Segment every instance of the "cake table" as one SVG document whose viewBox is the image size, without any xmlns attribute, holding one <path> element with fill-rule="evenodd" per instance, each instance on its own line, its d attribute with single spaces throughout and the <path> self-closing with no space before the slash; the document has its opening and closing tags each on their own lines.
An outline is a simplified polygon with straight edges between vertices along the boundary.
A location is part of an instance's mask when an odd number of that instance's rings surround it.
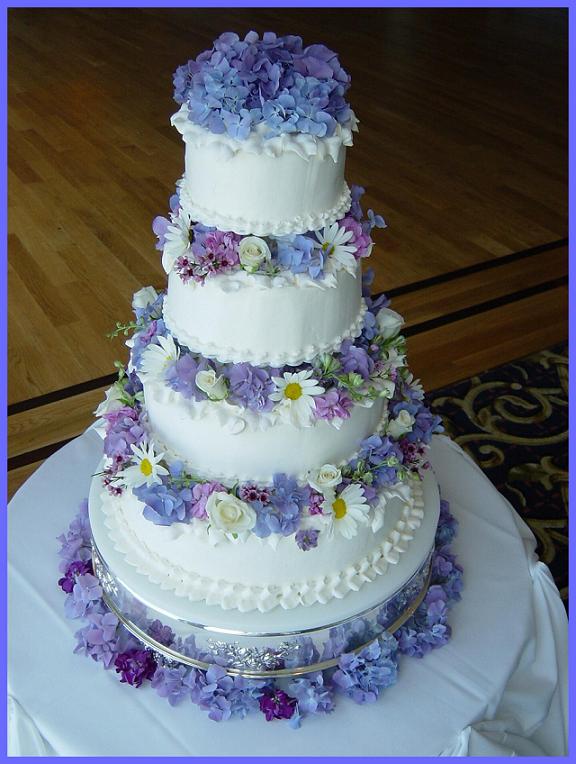
<svg viewBox="0 0 576 764">
<path fill-rule="evenodd" d="M 9 506 L 9 700 L 9 751 L 11 755 L 101 756 L 110 755 L 281 755 L 567 755 L 567 624 L 565 611 L 547 567 L 534 556 L 535 541 L 529 529 L 471 460 L 449 438 L 435 436 L 430 457 L 443 494 L 461 525 L 454 546 L 464 569 L 464 594 L 449 616 L 454 633 L 449 644 L 419 660 L 405 658 L 400 663 L 398 684 L 386 690 L 375 704 L 359 706 L 343 698 L 332 715 L 309 719 L 298 731 L 259 716 L 216 724 L 190 703 L 172 708 L 147 687 L 136 691 L 119 683 L 116 674 L 72 653 L 76 624 L 64 618 L 62 594 L 56 585 L 58 536 L 70 521 L 80 500 L 87 495 L 91 475 L 101 451 L 101 439 L 92 428 L 48 459 L 15 496 Z"/>
</svg>

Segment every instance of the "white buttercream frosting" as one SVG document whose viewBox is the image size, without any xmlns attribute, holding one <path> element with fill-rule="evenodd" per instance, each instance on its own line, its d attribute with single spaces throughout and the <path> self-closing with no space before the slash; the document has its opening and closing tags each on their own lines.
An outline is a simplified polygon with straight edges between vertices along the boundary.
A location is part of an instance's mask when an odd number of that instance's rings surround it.
<svg viewBox="0 0 576 764">
<path fill-rule="evenodd" d="M 335 351 L 345 339 L 358 337 L 362 329 L 366 305 L 361 296 L 360 267 L 354 277 L 341 269 L 325 284 L 306 277 L 296 280 L 293 274 L 272 278 L 255 276 L 241 271 L 211 278 L 201 285 L 191 281 L 185 284 L 175 272 L 170 273 L 163 310 L 166 326 L 182 345 L 209 358 L 214 358 L 222 362 L 248 362 L 254 365 L 280 366 L 295 365 L 312 360 L 317 354 Z"/>
<path fill-rule="evenodd" d="M 244 141 L 213 133 L 187 119 L 187 108 L 184 104 L 172 118 L 172 123 L 182 134 L 186 145 L 184 178 L 180 190 L 180 203 L 187 214 L 203 224 L 244 235 L 281 235 L 319 229 L 342 217 L 350 207 L 351 197 L 344 178 L 346 147 L 352 145 L 352 134 L 357 124 L 355 117 L 348 125 L 338 126 L 332 137 L 320 138 L 305 134 L 286 134 L 268 139 L 264 137 L 265 125 L 258 126 Z"/>
<path fill-rule="evenodd" d="M 193 473 L 208 478 L 227 482 L 254 480 L 270 484 L 273 474 L 280 472 L 304 478 L 310 470 L 327 463 L 342 464 L 353 458 L 360 442 L 374 432 L 383 430 L 387 422 L 387 402 L 382 398 L 375 399 L 369 406 L 356 405 L 337 430 L 327 420 L 314 420 L 311 426 L 301 429 L 271 413 L 258 414 L 223 401 L 217 402 L 188 400 L 162 383 L 144 381 L 144 391 L 149 430 L 155 442 L 171 459 L 184 462 Z"/>
<path fill-rule="evenodd" d="M 300 550 L 292 537 L 279 537 L 271 543 L 248 532 L 236 537 L 221 532 L 214 540 L 205 521 L 196 520 L 190 523 L 176 523 L 170 526 L 156 526 L 141 516 L 143 505 L 131 494 L 113 498 L 106 490 L 101 493 L 100 504 L 111 541 L 117 550 L 149 580 L 180 596 L 229 609 L 269 611 L 278 606 L 288 609 L 341 598 L 387 572 L 389 565 L 396 565 L 412 541 L 424 517 L 425 503 L 421 483 L 411 483 L 405 501 L 392 494 L 381 496 L 381 508 L 385 510 L 386 520 L 378 533 L 363 525 L 355 537 L 348 539 L 320 534 L 318 546 L 306 552 Z M 431 545 L 433 538 L 421 540 L 424 546 L 423 557 Z"/>
</svg>

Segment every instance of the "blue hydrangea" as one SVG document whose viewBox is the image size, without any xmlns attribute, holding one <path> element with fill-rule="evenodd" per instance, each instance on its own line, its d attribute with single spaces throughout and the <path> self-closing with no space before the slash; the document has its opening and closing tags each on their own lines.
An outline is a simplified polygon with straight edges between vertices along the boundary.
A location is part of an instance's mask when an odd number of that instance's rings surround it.
<svg viewBox="0 0 576 764">
<path fill-rule="evenodd" d="M 190 696 L 190 688 L 185 681 L 190 669 L 182 665 L 172 668 L 158 666 L 151 681 L 151 685 L 160 697 L 167 698 L 171 706 L 175 706 L 179 704 L 186 698 Z"/>
<path fill-rule="evenodd" d="M 149 486 L 145 484 L 134 488 L 133 491 L 137 498 L 145 504 L 142 516 L 158 525 L 170 525 L 175 522 L 185 520 L 193 498 L 191 488 L 178 488 L 161 483 Z"/>
<path fill-rule="evenodd" d="M 394 684 L 397 679 L 397 664 L 396 655 L 398 646 L 395 638 L 386 633 L 382 637 L 374 641 L 358 653 L 347 653 L 341 656 L 338 664 L 338 668 L 333 675 L 332 680 L 336 686 L 356 702 L 360 704 L 375 702 L 382 690 Z"/>
<path fill-rule="evenodd" d="M 301 235 L 279 237 L 276 241 L 276 255 L 278 262 L 284 269 L 288 269 L 295 273 L 306 273 L 311 277 L 316 279 L 323 275 L 324 257 L 321 249 L 315 246 L 313 239 L 307 236 Z"/>
<path fill-rule="evenodd" d="M 287 690 L 289 695 L 297 699 L 299 715 L 329 713 L 333 711 L 334 707 L 334 701 L 331 687 L 327 686 L 324 676 L 322 672 L 314 672 L 299 678 L 293 679 L 289 684 Z"/>
</svg>

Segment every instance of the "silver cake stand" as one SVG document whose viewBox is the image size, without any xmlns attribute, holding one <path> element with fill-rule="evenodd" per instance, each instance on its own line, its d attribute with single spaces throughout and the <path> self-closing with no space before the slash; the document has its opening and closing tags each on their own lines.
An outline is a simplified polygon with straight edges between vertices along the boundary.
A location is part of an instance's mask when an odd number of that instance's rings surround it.
<svg viewBox="0 0 576 764">
<path fill-rule="evenodd" d="M 425 512 L 423 520 L 399 565 L 389 567 L 386 574 L 350 593 L 341 599 L 290 610 L 276 609 L 266 613 L 255 611 L 244 613 L 188 600 L 152 582 L 126 562 L 124 555 L 115 549 L 107 534 L 103 514 L 99 510 L 98 490 L 93 483 L 89 500 L 94 572 L 101 584 L 104 600 L 109 608 L 135 637 L 152 650 L 165 665 L 186 665 L 206 670 L 216 663 L 229 674 L 255 678 L 277 678 L 301 675 L 330 668 L 336 665 L 341 654 L 362 650 L 386 631 L 393 633 L 407 621 L 425 597 L 430 581 L 434 537 L 439 515 L 439 493 L 434 475 L 429 471 L 424 479 Z"/>
</svg>

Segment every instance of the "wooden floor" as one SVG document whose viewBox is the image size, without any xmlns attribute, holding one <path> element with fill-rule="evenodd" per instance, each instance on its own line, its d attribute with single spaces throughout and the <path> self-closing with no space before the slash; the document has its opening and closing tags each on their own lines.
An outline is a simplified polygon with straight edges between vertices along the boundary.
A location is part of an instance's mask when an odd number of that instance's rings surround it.
<svg viewBox="0 0 576 764">
<path fill-rule="evenodd" d="M 407 316 L 410 365 L 429 390 L 553 344 L 567 336 L 567 11 L 548 9 L 423 10 L 155 9 L 9 9 L 9 483 L 11 493 L 55 449 L 87 427 L 112 373 L 114 360 L 127 358 L 122 342 L 104 337 L 116 321 L 129 319 L 131 294 L 143 284 L 163 285 L 164 278 L 151 229 L 152 217 L 165 212 L 175 181 L 183 171 L 183 144 L 168 120 L 173 110 L 171 77 L 176 66 L 197 55 L 223 30 L 297 32 L 308 42 L 322 41 L 337 50 L 354 83 L 349 95 L 362 126 L 347 164 L 347 179 L 367 187 L 367 204 L 383 214 L 390 228 L 378 234 L 372 262 L 376 270 L 376 288 L 392 295 L 394 308 Z"/>
</svg>

